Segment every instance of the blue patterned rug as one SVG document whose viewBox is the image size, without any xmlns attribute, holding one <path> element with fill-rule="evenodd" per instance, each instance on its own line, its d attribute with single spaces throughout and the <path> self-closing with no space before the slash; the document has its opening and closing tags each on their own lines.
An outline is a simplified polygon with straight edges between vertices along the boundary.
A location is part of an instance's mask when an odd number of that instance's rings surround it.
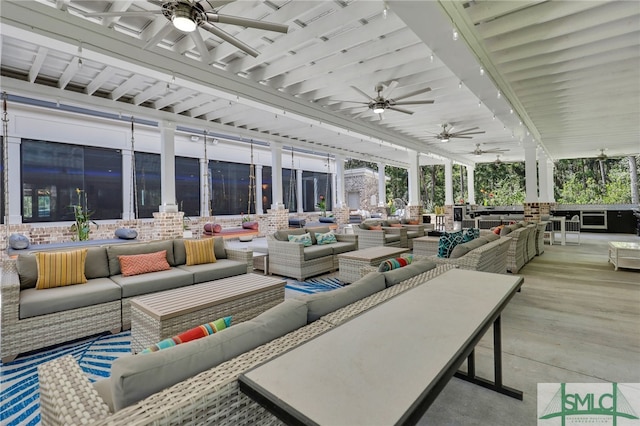
<svg viewBox="0 0 640 426">
<path fill-rule="evenodd" d="M 329 291 L 343 287 L 345 285 L 336 277 L 325 277 L 323 278 L 312 278 L 302 282 L 293 280 L 289 280 L 284 288 L 291 290 L 308 294 Z"/>
<path fill-rule="evenodd" d="M 40 425 L 39 396 L 39 390 L 37 372 L 37 365 L 71 353 L 92 382 L 109 376 L 112 362 L 119 357 L 130 353 L 130 332 L 126 331 L 115 335 L 105 334 L 65 344 L 51 349 L 22 356 L 12 362 L 4 364 L 0 363 L 0 424 L 8 426 L 29 425 Z"/>
</svg>

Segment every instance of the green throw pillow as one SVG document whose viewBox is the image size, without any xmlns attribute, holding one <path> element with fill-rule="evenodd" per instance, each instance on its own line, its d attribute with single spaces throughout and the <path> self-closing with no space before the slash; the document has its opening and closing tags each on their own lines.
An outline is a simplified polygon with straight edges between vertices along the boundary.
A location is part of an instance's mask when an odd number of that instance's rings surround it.
<svg viewBox="0 0 640 426">
<path fill-rule="evenodd" d="M 308 247 L 312 245 L 312 241 L 311 238 L 310 233 L 304 233 L 306 234 L 298 235 L 289 235 L 288 238 L 289 242 L 299 243 L 303 244 L 304 247 Z"/>
<path fill-rule="evenodd" d="M 332 232 L 328 232 L 326 233 L 315 233 L 315 237 L 318 245 L 337 243 L 336 235 Z"/>
</svg>

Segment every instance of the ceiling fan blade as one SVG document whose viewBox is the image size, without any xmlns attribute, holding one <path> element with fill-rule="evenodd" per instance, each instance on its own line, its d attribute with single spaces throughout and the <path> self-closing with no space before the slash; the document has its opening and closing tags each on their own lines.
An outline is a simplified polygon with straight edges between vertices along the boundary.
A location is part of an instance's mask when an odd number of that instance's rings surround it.
<svg viewBox="0 0 640 426">
<path fill-rule="evenodd" d="M 363 91 L 358 88 L 354 86 L 349 86 L 363 96 L 367 98 L 369 100 L 373 100 L 373 98 L 369 95 Z"/>
<path fill-rule="evenodd" d="M 431 88 L 429 87 L 423 89 L 417 90 L 395 98 L 393 99 L 396 101 L 410 97 L 420 94 L 425 93 L 431 91 Z"/>
<path fill-rule="evenodd" d="M 472 139 L 472 137 L 470 136 L 459 136 L 451 134 L 450 133 L 449 138 L 457 138 L 468 139 Z"/>
<path fill-rule="evenodd" d="M 483 131 L 480 131 L 478 132 L 459 132 L 451 133 L 451 135 L 455 137 L 460 136 L 464 136 L 478 134 L 483 134 L 487 132 Z"/>
<path fill-rule="evenodd" d="M 393 80 L 387 87 L 382 95 L 384 98 L 388 98 L 393 90 L 398 86 L 399 82 L 395 80 Z"/>
<path fill-rule="evenodd" d="M 257 20 L 253 19 L 227 15 L 222 15 L 211 12 L 207 12 L 206 15 L 208 21 L 241 26 L 283 33 L 288 33 L 288 25 L 285 25 L 276 23 Z"/>
<path fill-rule="evenodd" d="M 353 115 L 354 120 L 355 118 L 359 118 L 363 116 L 369 112 L 370 111 L 369 108 L 366 109 L 360 112 L 354 116 Z"/>
<path fill-rule="evenodd" d="M 408 101 L 396 102 L 392 102 L 392 105 L 411 105 L 428 104 L 432 104 L 436 101 L 432 100 L 419 100 L 415 101 Z"/>
<path fill-rule="evenodd" d="M 461 130 L 455 133 L 460 133 L 460 134 L 468 132 L 474 130 L 479 129 L 479 127 L 472 127 L 474 128 L 470 128 L 463 130 Z M 447 130 L 451 131 L 453 128 L 453 126 L 452 126 Z"/>
<path fill-rule="evenodd" d="M 497 149 L 482 150 L 483 153 L 500 153 L 509 151 L 509 149 L 499 149 L 495 148 Z"/>
<path fill-rule="evenodd" d="M 360 104 L 367 105 L 370 103 L 368 102 L 357 101 L 341 100 L 335 100 L 335 102 L 348 103 L 355 103 Z"/>
<path fill-rule="evenodd" d="M 206 3 L 213 9 L 216 9 L 221 7 L 234 1 L 236 0 L 207 0 L 203 2 Z"/>
<path fill-rule="evenodd" d="M 411 115 L 415 112 L 404 109 L 398 108 L 391 106 L 387 108 L 387 109 L 399 112 L 406 114 Z"/>
<path fill-rule="evenodd" d="M 208 64 L 210 59 L 210 55 L 202 36 L 199 31 L 194 31 L 188 34 L 192 39 L 201 57 L 201 61 Z"/>
<path fill-rule="evenodd" d="M 243 42 L 234 37 L 228 33 L 218 28 L 211 24 L 202 22 L 201 27 L 208 31 L 231 44 L 239 49 L 252 56 L 256 58 L 259 54 L 259 52 Z"/>
<path fill-rule="evenodd" d="M 150 11 L 132 11 L 126 12 L 128 11 L 118 12 L 98 12 L 82 13 L 83 16 L 88 17 L 116 17 L 137 16 L 141 16 L 145 17 L 154 14 L 162 14 L 162 10 L 154 10 Z"/>
</svg>

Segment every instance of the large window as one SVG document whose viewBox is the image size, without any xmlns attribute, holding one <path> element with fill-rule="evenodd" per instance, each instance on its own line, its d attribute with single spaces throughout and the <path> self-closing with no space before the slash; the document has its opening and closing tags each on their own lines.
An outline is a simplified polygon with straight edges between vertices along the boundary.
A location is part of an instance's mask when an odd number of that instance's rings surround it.
<svg viewBox="0 0 640 426">
<path fill-rule="evenodd" d="M 184 212 L 186 216 L 199 216 L 200 212 L 200 170 L 199 159 L 195 158 L 175 157 L 175 181 L 176 199 L 179 210 Z"/>
<path fill-rule="evenodd" d="M 122 165 L 121 154 L 119 150 L 89 147 L 35 140 L 24 139 L 21 144 L 22 198 L 22 214 L 24 222 L 46 222 L 75 220 L 71 206 L 79 203 L 79 191 L 83 191 L 87 198 L 87 208 L 93 212 L 92 219 L 116 219 L 122 216 Z"/>
<path fill-rule="evenodd" d="M 0 223 L 4 223 L 5 219 L 5 201 L 4 178 L 4 140 L 2 136 L 0 136 L 0 196 L 0 213 L 1 217 L 0 219 Z"/>
<path fill-rule="evenodd" d="M 161 167 L 160 163 L 161 157 L 159 154 L 136 152 L 135 154 L 137 206 L 138 208 L 137 216 L 140 218 L 152 218 L 154 212 L 158 212 L 161 201 Z"/>
<path fill-rule="evenodd" d="M 283 201 L 285 208 L 289 210 L 289 212 L 297 212 L 297 191 L 296 170 L 282 168 L 282 172 L 283 196 Z"/>
<path fill-rule="evenodd" d="M 273 202 L 272 199 L 272 168 L 269 166 L 262 166 L 262 200 L 263 212 L 266 213 L 268 209 L 270 209 Z"/>
<path fill-rule="evenodd" d="M 303 186 L 302 184 L 303 212 L 311 212 L 316 210 L 316 206 L 322 197 L 324 198 L 326 205 L 326 210 L 332 210 L 331 189 L 332 185 L 331 180 L 331 175 L 326 173 L 303 171 L 302 176 Z"/>
<path fill-rule="evenodd" d="M 210 161 L 209 166 L 212 198 L 211 202 L 213 215 L 224 215 L 246 213 L 255 214 L 255 205 L 248 206 L 249 184 L 249 164 L 232 163 L 217 161 Z M 250 211 L 247 212 L 249 206 Z"/>
</svg>

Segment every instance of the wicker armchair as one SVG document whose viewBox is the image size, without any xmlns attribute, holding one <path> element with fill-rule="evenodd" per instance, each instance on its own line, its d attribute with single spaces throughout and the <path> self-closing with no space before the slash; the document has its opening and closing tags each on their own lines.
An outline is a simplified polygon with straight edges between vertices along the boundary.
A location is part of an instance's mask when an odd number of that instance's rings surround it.
<svg viewBox="0 0 640 426">
<path fill-rule="evenodd" d="M 515 230 L 508 234 L 511 240 L 507 254 L 507 270 L 512 273 L 517 273 L 527 262 L 527 248 L 528 240 L 531 228 L 527 227 L 522 227 Z"/>
<path fill-rule="evenodd" d="M 547 227 L 550 222 L 546 221 L 541 221 L 536 224 L 536 240 L 535 238 L 536 246 L 536 255 L 541 255 L 544 251 L 544 238 Z"/>
<path fill-rule="evenodd" d="M 407 229 L 403 227 L 384 227 L 380 230 L 376 230 L 364 229 L 361 224 L 353 227 L 354 232 L 358 237 L 358 245 L 360 249 L 372 247 L 388 246 L 397 247 L 408 247 L 407 236 Z"/>
</svg>

